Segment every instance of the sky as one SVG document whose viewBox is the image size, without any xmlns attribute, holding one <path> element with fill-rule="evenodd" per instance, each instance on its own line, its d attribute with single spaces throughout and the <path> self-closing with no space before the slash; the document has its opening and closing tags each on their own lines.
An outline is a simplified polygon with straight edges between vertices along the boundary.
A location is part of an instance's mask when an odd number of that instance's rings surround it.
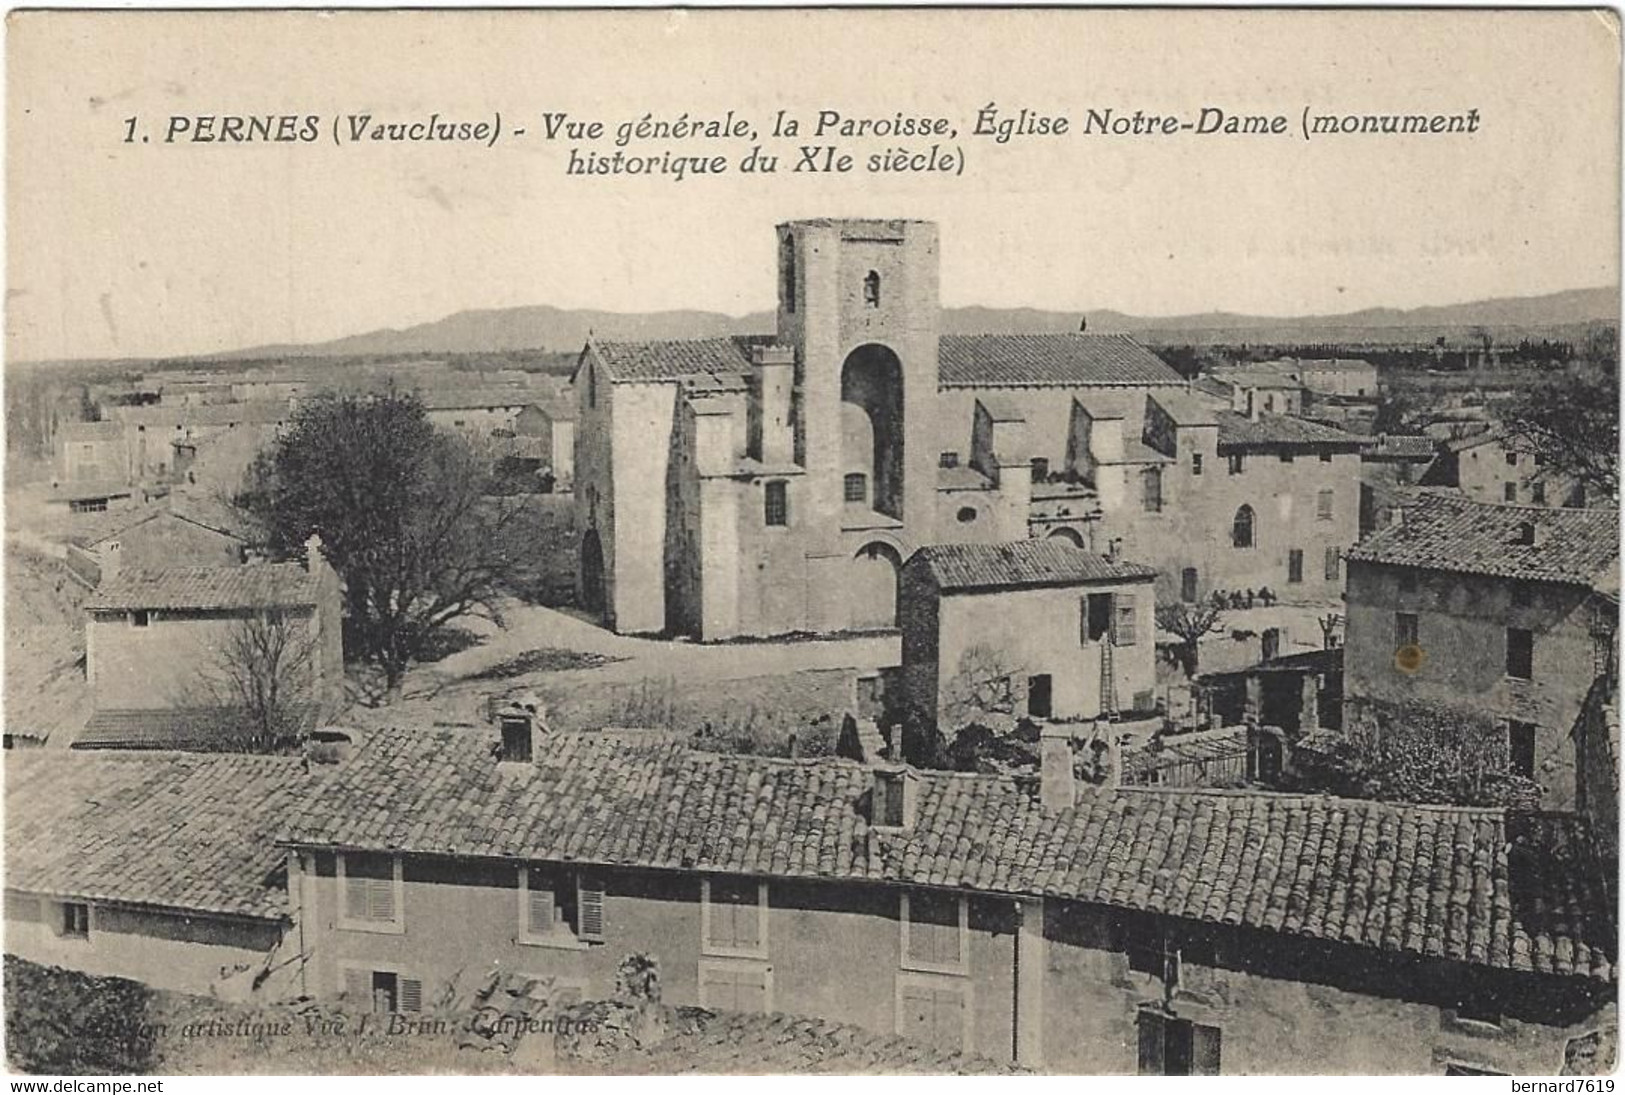
<svg viewBox="0 0 1625 1095">
<path fill-rule="evenodd" d="M 740 314 L 773 305 L 774 223 L 807 216 L 897 216 L 940 222 L 942 303 L 1165 315 L 1212 311 L 1293 316 L 1448 303 L 1619 282 L 1619 26 L 1612 12 L 931 11 L 879 12 L 14 12 L 7 23 L 7 359 L 180 355 L 330 338 L 433 320 L 461 310 L 538 304 L 623 311 L 690 308 Z M 544 113 L 616 123 L 644 116 L 745 117 L 765 130 L 778 109 L 807 120 L 826 108 L 852 116 L 941 115 L 957 127 L 963 174 L 868 174 L 861 161 L 887 147 L 929 148 L 919 139 L 779 142 L 780 173 L 685 179 L 567 176 L 570 140 L 544 138 Z M 1080 132 L 1088 108 L 1195 116 L 1204 107 L 1288 117 L 1285 136 L 1089 136 Z M 526 128 L 491 147 L 467 144 L 333 144 L 334 116 L 416 121 L 432 114 Z M 170 117 L 317 114 L 323 137 L 313 143 L 164 143 Z M 1450 114 L 1477 109 L 1477 134 L 1302 139 L 1299 117 L 1311 112 Z M 1069 117 L 1073 133 L 996 143 L 969 133 L 986 105 Z M 790 174 L 796 144 L 839 143 L 860 155 L 856 172 Z M 684 151 L 727 155 L 734 166 L 750 142 L 696 142 Z"/>
</svg>

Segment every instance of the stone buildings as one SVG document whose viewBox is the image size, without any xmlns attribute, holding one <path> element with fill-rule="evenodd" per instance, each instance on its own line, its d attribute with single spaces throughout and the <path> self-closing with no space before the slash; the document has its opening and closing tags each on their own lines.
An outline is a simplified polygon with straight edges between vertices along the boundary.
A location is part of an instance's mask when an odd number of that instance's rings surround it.
<svg viewBox="0 0 1625 1095">
<path fill-rule="evenodd" d="M 1593 682 L 1612 661 L 1618 619 L 1618 511 L 1492 505 L 1426 491 L 1399 511 L 1397 521 L 1348 552 L 1344 727 L 1403 726 L 1406 708 L 1420 705 L 1452 712 L 1500 740 L 1510 769 L 1541 784 L 1543 807 L 1572 810 L 1582 775 L 1576 762 L 1591 746 L 1575 740 L 1576 724 Z"/>
<path fill-rule="evenodd" d="M 91 589 L 123 567 L 148 569 L 184 565 L 239 565 L 248 562 L 250 547 L 255 537 L 242 516 L 226 506 L 201 497 L 174 494 L 134 507 L 76 521 L 68 531 L 65 561 L 71 574 Z"/>
<path fill-rule="evenodd" d="M 1428 485 L 1454 486 L 1469 498 L 1481 502 L 1511 503 L 1551 507 L 1582 507 L 1588 504 L 1584 486 L 1559 470 L 1548 465 L 1544 458 L 1496 427 L 1446 444 L 1434 468 L 1423 481 Z M 1606 504 L 1606 499 L 1596 499 L 1596 504 Z"/>
<path fill-rule="evenodd" d="M 85 603 L 85 666 L 96 713 L 74 741 L 77 748 L 175 748 L 263 750 L 284 747 L 317 722 L 336 713 L 343 704 L 343 645 L 339 581 L 313 536 L 305 563 L 147 568 L 116 566 Z M 260 726 L 242 696 L 244 681 L 279 687 L 275 727 Z M 261 741 L 269 733 L 279 740 Z"/>
<path fill-rule="evenodd" d="M 709 639 L 895 626 L 897 575 L 904 561 L 922 545 L 1055 538 L 1101 551 L 1119 537 L 1125 555 L 1168 570 L 1163 596 L 1266 584 L 1307 598 L 1334 595 L 1341 583 L 1333 552 L 1353 543 L 1357 510 L 1357 442 L 1347 434 L 1253 408 L 1251 415 L 1216 415 L 1214 401 L 1193 396 L 1177 373 L 1127 337 L 1078 335 L 940 335 L 936 229 L 923 221 L 812 220 L 780 225 L 778 331 L 770 336 L 636 343 L 589 340 L 577 367 L 576 513 L 580 539 L 579 601 L 618 631 L 687 634 Z"/>
<path fill-rule="evenodd" d="M 958 544 L 921 547 L 904 565 L 901 582 L 902 702 L 911 716 L 949 732 L 974 720 L 992 726 L 1024 716 L 1041 720 L 1081 721 L 1152 709 L 1155 673 L 1154 569 L 1104 557 L 1061 541 L 1045 539 L 996 544 Z"/>
</svg>

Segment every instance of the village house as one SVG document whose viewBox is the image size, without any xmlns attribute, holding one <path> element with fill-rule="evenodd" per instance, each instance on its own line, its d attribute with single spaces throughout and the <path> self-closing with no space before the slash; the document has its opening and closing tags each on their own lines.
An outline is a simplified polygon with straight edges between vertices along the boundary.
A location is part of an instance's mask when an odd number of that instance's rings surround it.
<svg viewBox="0 0 1625 1095">
<path fill-rule="evenodd" d="M 304 778 L 300 758 L 191 753 L 73 753 L 33 750 L 7 755 L 5 767 L 6 860 L 4 886 L 5 952 L 18 958 L 95 975 L 129 978 L 160 989 L 233 1000 L 293 994 L 273 959 L 289 923 L 284 860 L 272 841 Z"/>
<path fill-rule="evenodd" d="M 534 440 L 541 467 L 552 475 L 554 493 L 572 492 L 575 461 L 575 433 L 576 405 L 572 397 L 550 401 L 545 404 L 535 403 L 526 406 L 518 414 L 514 428 L 518 439 L 526 441 Z"/>
<path fill-rule="evenodd" d="M 204 403 L 196 405 L 166 403 L 109 408 L 111 418 L 123 425 L 132 474 L 142 481 L 166 482 L 172 480 L 178 443 L 199 442 L 220 433 L 242 430 L 263 437 L 285 427 L 291 412 L 288 403 L 271 401 Z"/>
<path fill-rule="evenodd" d="M 516 424 L 522 411 L 536 400 L 528 389 L 518 387 L 478 388 L 460 386 L 421 390 L 415 393 L 425 408 L 425 417 L 435 426 L 461 431 L 476 437 L 513 437 L 516 432 Z"/>
<path fill-rule="evenodd" d="M 937 545 L 920 548 L 905 564 L 901 578 L 902 702 L 909 714 L 948 733 L 973 720 L 991 724 L 1024 716 L 1037 720 L 1078 721 L 1114 717 L 1124 711 L 1150 712 L 1154 702 L 1155 668 L 1153 568 L 1099 555 L 1056 540 L 1027 540 L 1007 543 Z"/>
<path fill-rule="evenodd" d="M 1617 629 L 1619 531 L 1617 510 L 1550 509 L 1480 503 L 1437 492 L 1420 492 L 1389 527 L 1374 534 L 1348 553 L 1344 726 L 1367 727 L 1388 723 L 1402 730 L 1406 705 L 1425 705 L 1453 712 L 1504 742 L 1509 769 L 1542 785 L 1542 805 L 1553 810 L 1575 808 L 1578 758 L 1591 747 L 1575 738 L 1576 723 L 1593 682 L 1611 662 Z"/>
<path fill-rule="evenodd" d="M 666 1003 L 826 1018 L 1049 1070 L 1085 1073 L 1296 1073 L 1307 1059 L 1334 1073 L 1560 1073 L 1576 1045 L 1614 1036 L 1614 922 L 1586 826 L 1580 818 L 1294 795 L 1090 787 L 1076 780 L 1066 738 L 1048 738 L 1039 780 L 813 759 L 726 755 L 589 733 L 548 735 L 543 725 L 513 718 L 496 734 L 439 727 L 378 731 L 300 800 L 284 826 L 290 914 L 299 927 L 299 992 L 369 1010 L 416 1012 L 465 1002 L 493 971 L 545 978 L 585 1000 L 606 996 L 626 954 L 657 957 Z"/>
<path fill-rule="evenodd" d="M 289 746 L 290 740 L 258 741 L 263 729 L 247 718 L 237 689 L 245 674 L 280 684 L 278 737 L 292 740 L 337 712 L 343 704 L 343 646 L 339 580 L 313 536 L 304 563 L 143 568 L 115 564 L 85 604 L 85 667 L 95 712 L 73 743 L 75 748 L 173 748 L 263 750 Z"/>
<path fill-rule="evenodd" d="M 72 526 L 67 537 L 65 562 L 72 576 L 91 589 L 124 566 L 147 569 L 186 565 L 238 565 L 247 562 L 250 542 L 255 538 L 244 517 L 227 506 L 204 498 L 172 494 L 135 507 L 83 519 Z"/>
<path fill-rule="evenodd" d="M 1481 502 L 1508 503 L 1550 507 L 1583 507 L 1588 504 L 1585 486 L 1549 464 L 1542 455 L 1498 428 L 1492 428 L 1445 444 L 1436 464 L 1422 482 L 1428 485 L 1455 487 L 1470 499 Z M 1595 499 L 1598 504 L 1606 504 L 1606 499 Z"/>
<path fill-rule="evenodd" d="M 1282 366 L 1299 380 L 1315 402 L 1331 398 L 1366 400 L 1377 400 L 1380 396 L 1379 374 L 1376 365 L 1362 359 L 1283 359 Z"/>
<path fill-rule="evenodd" d="M 652 342 L 587 341 L 572 381 L 578 398 L 574 468 L 579 602 L 619 632 L 677 632 L 707 639 L 894 627 L 898 571 L 917 547 L 937 543 L 1006 541 L 1055 532 L 1083 544 L 1092 501 L 1077 502 L 1075 528 L 1051 527 L 1032 489 L 1064 460 L 1073 397 L 1126 401 L 1137 420 L 1147 391 L 1185 389 L 1180 376 L 1130 338 L 1076 334 L 941 336 L 936 225 L 907 220 L 807 220 L 778 226 L 778 329 L 773 335 Z"/>
<path fill-rule="evenodd" d="M 1215 592 L 1270 589 L 1278 599 L 1293 601 L 1332 601 L 1342 590 L 1341 553 L 1357 539 L 1359 484 L 1359 439 L 1336 429 L 1286 415 L 1257 413 L 1251 417 L 1219 409 L 1201 397 L 1181 392 L 1157 392 L 1144 398 L 1143 431 L 1133 435 L 1119 416 L 1074 401 L 1068 471 L 1097 494 L 1101 513 L 1095 541 L 1121 539 L 1125 553 L 1158 569 L 1158 600 L 1196 602 Z"/>
<path fill-rule="evenodd" d="M 57 435 L 58 457 L 58 481 L 64 483 L 129 483 L 131 479 L 129 454 L 125 443 L 123 426 L 110 420 L 93 422 L 72 422 L 61 427 Z"/>
<path fill-rule="evenodd" d="M 84 519 L 95 515 L 126 510 L 147 501 L 148 491 L 121 480 L 72 480 L 51 484 L 44 496 L 44 512 L 60 528 L 71 528 Z"/>
<path fill-rule="evenodd" d="M 1254 363 L 1238 366 L 1221 366 L 1213 369 L 1198 380 L 1198 387 L 1202 392 L 1218 396 L 1229 403 L 1230 411 L 1249 416 L 1260 414 L 1302 414 L 1305 404 L 1305 385 L 1294 372 L 1269 363 Z"/>
</svg>

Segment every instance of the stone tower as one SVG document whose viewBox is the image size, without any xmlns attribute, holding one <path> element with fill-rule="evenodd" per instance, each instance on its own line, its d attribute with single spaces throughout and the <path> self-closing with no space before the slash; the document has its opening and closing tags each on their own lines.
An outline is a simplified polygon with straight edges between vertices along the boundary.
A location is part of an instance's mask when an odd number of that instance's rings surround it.
<svg viewBox="0 0 1625 1095">
<path fill-rule="evenodd" d="M 934 414 L 938 382 L 939 262 L 937 225 L 915 220 L 815 219 L 778 225 L 778 344 L 795 352 L 790 418 L 794 459 L 806 468 L 810 528 L 830 531 L 829 551 L 839 553 L 867 530 L 890 529 L 901 542 L 917 545 L 931 540 L 936 504 Z"/>
</svg>

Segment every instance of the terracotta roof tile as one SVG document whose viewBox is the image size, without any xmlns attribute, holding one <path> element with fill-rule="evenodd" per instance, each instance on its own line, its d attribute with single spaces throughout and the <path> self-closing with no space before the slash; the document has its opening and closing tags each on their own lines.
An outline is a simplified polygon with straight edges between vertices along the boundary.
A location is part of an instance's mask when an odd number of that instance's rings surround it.
<svg viewBox="0 0 1625 1095">
<path fill-rule="evenodd" d="M 909 559 L 908 567 L 923 569 L 941 591 L 1068 585 L 1087 582 L 1152 580 L 1156 576 L 1156 568 L 1125 561 L 1115 561 L 1055 539 L 977 544 L 932 545 L 920 549 Z"/>
<path fill-rule="evenodd" d="M 1183 379 L 1159 358 L 1127 335 L 1051 334 L 942 335 L 939 342 L 939 385 L 946 387 L 966 387 L 1012 385 L 1043 385 L 1071 387 L 1102 385 L 1183 385 Z"/>
<path fill-rule="evenodd" d="M 300 607 L 319 603 L 318 581 L 297 563 L 243 565 L 239 566 L 200 566 L 154 569 L 126 568 L 104 582 L 83 605 L 88 610 L 146 609 L 197 610 L 260 607 Z"/>
<path fill-rule="evenodd" d="M 499 769 L 485 736 L 464 730 L 415 728 L 380 731 L 291 810 L 279 839 L 291 845 L 684 869 L 788 878 L 863 880 L 1062 898 L 1519 970 L 1612 980 L 1612 923 L 1602 884 L 1589 868 L 1589 837 L 1578 819 L 1485 809 L 1397 804 L 1326 797 L 1204 791 L 1085 791 L 1071 810 L 1045 811 L 1030 785 L 997 776 L 919 772 L 916 825 L 908 832 L 871 830 L 862 811 L 871 776 L 861 765 L 841 760 L 785 760 L 698 752 L 673 743 L 638 746 L 585 734 L 555 734 L 538 764 Z M 493 817 L 515 822 L 499 833 Z"/>
<path fill-rule="evenodd" d="M 301 780 L 300 758 L 172 753 L 70 753 L 51 750 L 27 750 L 7 754 L 5 768 L 6 857 L 4 882 L 8 888 L 69 898 L 130 903 L 270 919 L 286 916 L 286 888 L 277 871 L 284 859 L 271 840 Z"/>
<path fill-rule="evenodd" d="M 1619 515 L 1615 509 L 1557 509 L 1483 503 L 1440 492 L 1418 491 L 1404 507 L 1402 521 L 1376 533 L 1346 552 L 1350 560 L 1464 573 L 1606 587 L 1616 584 L 1619 549 Z M 1521 543 L 1522 526 L 1533 524 L 1536 543 Z"/>
<path fill-rule="evenodd" d="M 97 710 L 72 740 L 72 747 L 78 749 L 153 749 L 205 752 L 261 752 L 264 744 L 254 740 L 252 727 L 242 718 L 240 710 L 229 708 L 190 708 L 158 710 Z M 291 714 L 294 721 L 289 732 L 307 732 L 316 725 L 317 708 L 313 705 L 302 705 Z"/>
<path fill-rule="evenodd" d="M 1285 445 L 1338 446 L 1350 451 L 1356 451 L 1362 439 L 1335 428 L 1290 415 L 1262 414 L 1255 420 L 1231 411 L 1222 411 L 1215 414 L 1218 424 L 1217 448 L 1221 453 L 1238 449 L 1273 448 Z"/>
</svg>

